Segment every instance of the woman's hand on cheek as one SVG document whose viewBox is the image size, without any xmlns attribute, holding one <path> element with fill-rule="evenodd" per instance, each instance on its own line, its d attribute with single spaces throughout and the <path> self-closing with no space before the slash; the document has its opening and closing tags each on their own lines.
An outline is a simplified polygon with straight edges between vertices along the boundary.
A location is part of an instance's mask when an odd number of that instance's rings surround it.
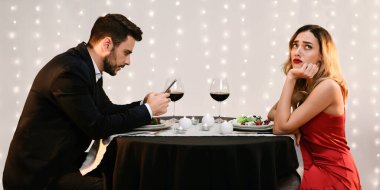
<svg viewBox="0 0 380 190">
<path fill-rule="evenodd" d="M 288 75 L 292 75 L 292 77 L 297 78 L 295 79 L 302 78 L 309 79 L 314 77 L 318 70 L 319 69 L 317 65 L 309 63 L 305 63 L 299 68 L 294 68 L 289 71 Z"/>
</svg>

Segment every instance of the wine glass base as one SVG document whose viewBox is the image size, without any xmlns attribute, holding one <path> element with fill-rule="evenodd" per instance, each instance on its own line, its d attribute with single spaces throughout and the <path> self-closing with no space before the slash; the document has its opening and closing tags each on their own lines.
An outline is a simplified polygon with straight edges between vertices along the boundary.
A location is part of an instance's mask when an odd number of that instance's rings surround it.
<svg viewBox="0 0 380 190">
<path fill-rule="evenodd" d="M 174 117 L 168 120 L 172 123 L 178 123 L 180 121 L 177 119 L 173 116 Z"/>
<path fill-rule="evenodd" d="M 219 123 L 218 124 L 225 122 L 224 121 L 221 117 L 217 117 L 219 118 L 215 119 L 215 123 Z"/>
</svg>

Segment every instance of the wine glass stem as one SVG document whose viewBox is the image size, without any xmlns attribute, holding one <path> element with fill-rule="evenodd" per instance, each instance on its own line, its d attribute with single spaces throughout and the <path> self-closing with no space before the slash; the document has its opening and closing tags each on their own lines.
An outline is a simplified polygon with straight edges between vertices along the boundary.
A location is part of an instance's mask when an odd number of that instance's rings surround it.
<svg viewBox="0 0 380 190">
<path fill-rule="evenodd" d="M 221 102 L 219 102 L 219 118 L 221 118 Z"/>
<path fill-rule="evenodd" d="M 173 118 L 175 115 L 175 100 L 173 103 Z"/>
</svg>

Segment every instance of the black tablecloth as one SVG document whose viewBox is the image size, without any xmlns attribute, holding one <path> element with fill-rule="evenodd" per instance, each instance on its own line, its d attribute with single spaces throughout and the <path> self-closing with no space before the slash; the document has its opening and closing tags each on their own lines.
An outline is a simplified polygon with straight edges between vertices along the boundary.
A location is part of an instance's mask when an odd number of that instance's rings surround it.
<svg viewBox="0 0 380 190">
<path fill-rule="evenodd" d="M 143 137 L 121 137 L 116 139 L 117 153 L 113 178 L 113 189 L 141 189 L 139 190 L 156 189 L 169 190 L 174 189 L 178 190 L 223 189 L 258 189 L 267 190 L 278 189 L 281 183 L 290 176 L 298 176 L 296 172 L 298 165 L 295 149 L 293 145 L 293 141 L 290 137 L 282 136 L 267 137 L 259 136 L 219 137 L 221 136 L 195 137 L 178 136 L 168 137 Z"/>
</svg>

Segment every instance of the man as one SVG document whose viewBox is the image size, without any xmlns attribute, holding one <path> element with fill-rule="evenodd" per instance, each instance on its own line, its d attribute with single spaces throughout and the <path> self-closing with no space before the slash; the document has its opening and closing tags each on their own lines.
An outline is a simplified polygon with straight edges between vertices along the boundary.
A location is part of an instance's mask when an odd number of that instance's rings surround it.
<svg viewBox="0 0 380 190">
<path fill-rule="evenodd" d="M 150 122 L 151 117 L 166 113 L 170 99 L 168 93 L 149 93 L 144 99 L 143 103 L 137 102 L 126 105 L 115 105 L 109 100 L 102 87 L 102 77 L 103 71 L 113 76 L 126 65 L 130 65 L 130 57 L 136 41 L 140 41 L 142 37 L 142 30 L 122 15 L 116 14 L 108 14 L 103 17 L 99 17 L 92 28 L 89 43 L 82 43 L 64 53 L 57 56 L 47 63 L 36 76 L 28 96 L 14 136 L 10 146 L 3 175 L 3 185 L 5 190 L 12 189 L 68 189 L 72 188 L 83 189 L 102 189 L 102 179 L 86 175 L 82 176 L 78 171 L 85 159 L 84 152 L 88 147 L 93 139 L 102 139 L 114 134 L 126 132 Z"/>
</svg>

